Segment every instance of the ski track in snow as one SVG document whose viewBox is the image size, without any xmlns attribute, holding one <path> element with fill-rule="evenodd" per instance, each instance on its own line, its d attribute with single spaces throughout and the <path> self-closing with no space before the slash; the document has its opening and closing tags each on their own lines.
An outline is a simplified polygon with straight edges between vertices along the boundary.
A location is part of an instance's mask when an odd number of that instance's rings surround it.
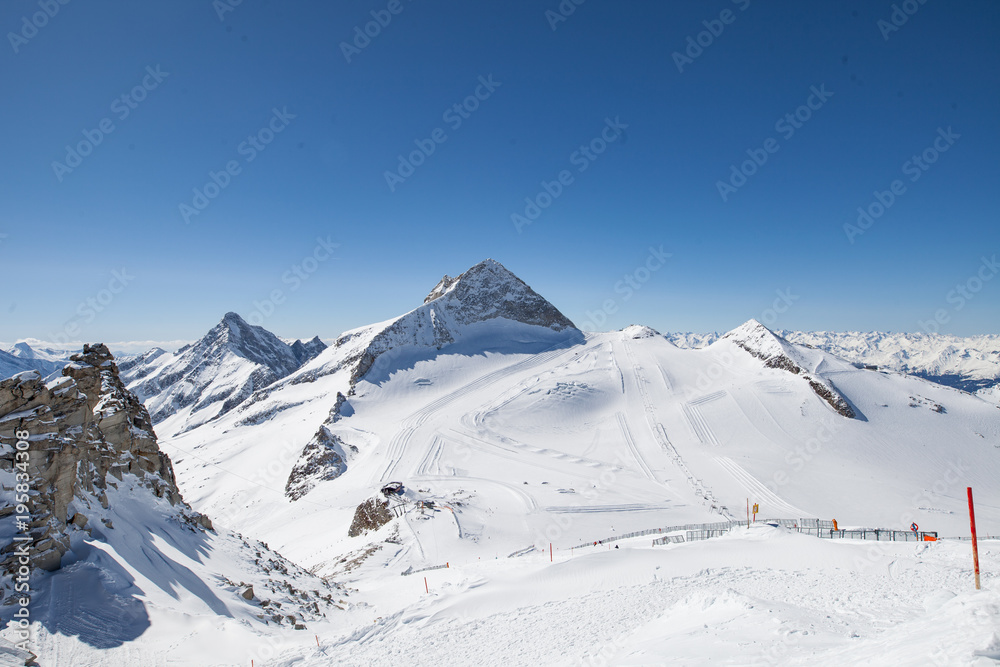
<svg viewBox="0 0 1000 667">
<path fill-rule="evenodd" d="M 679 469 L 694 492 L 706 504 L 720 512 L 724 516 L 728 516 L 724 511 L 722 504 L 717 501 L 709 488 L 698 478 L 693 474 L 676 448 L 670 441 L 664 427 L 655 417 L 655 410 L 651 399 L 646 389 L 646 382 L 641 366 L 636 362 L 634 354 L 627 340 L 623 339 L 622 343 L 630 362 L 642 402 L 645 413 L 646 422 L 654 437 L 673 464 Z"/>
<path fill-rule="evenodd" d="M 703 400 L 698 403 L 690 401 L 682 406 L 683 413 L 692 431 L 698 440 L 704 445 L 717 446 L 721 446 L 714 432 L 708 424 L 703 415 L 697 406 L 721 396 L 713 396 L 707 400 Z M 726 392 L 719 392 L 724 396 Z"/>
<path fill-rule="evenodd" d="M 387 465 L 379 480 L 382 483 L 388 482 L 399 464 L 416 429 L 450 404 L 474 392 L 488 387 L 508 377 L 541 365 L 571 350 L 561 347 L 551 351 L 537 354 L 511 365 L 487 374 L 435 400 L 411 414 L 403 420 L 400 430 L 391 439 L 386 453 Z"/>
<path fill-rule="evenodd" d="M 773 513 L 786 515 L 778 518 L 810 518 L 814 516 L 791 505 L 785 501 L 729 457 L 721 456 L 715 457 L 715 461 L 735 478 L 738 483 L 744 488 L 750 496 L 767 508 L 765 513 L 769 516 Z"/>
<path fill-rule="evenodd" d="M 616 414 L 616 420 L 623 438 L 629 450 L 636 462 L 643 475 L 649 479 L 657 481 L 649 466 L 638 450 L 626 421 L 626 417 L 621 411 Z"/>
</svg>

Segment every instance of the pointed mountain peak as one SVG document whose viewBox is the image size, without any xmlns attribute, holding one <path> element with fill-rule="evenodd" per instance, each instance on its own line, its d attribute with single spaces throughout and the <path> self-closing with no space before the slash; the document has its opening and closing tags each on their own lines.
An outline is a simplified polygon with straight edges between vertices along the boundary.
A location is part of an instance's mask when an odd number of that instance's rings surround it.
<svg viewBox="0 0 1000 667">
<path fill-rule="evenodd" d="M 752 318 L 727 333 L 724 337 L 735 335 L 754 333 L 769 333 L 773 335 L 773 332 L 754 318 Z"/>
<path fill-rule="evenodd" d="M 763 361 L 765 367 L 784 370 L 803 377 L 815 393 L 837 412 L 845 417 L 854 419 L 856 415 L 853 409 L 831 382 L 812 374 L 807 375 L 806 362 L 796 347 L 754 319 L 752 319 L 724 335 L 715 345 L 729 341 L 741 348 L 751 355 Z"/>
<path fill-rule="evenodd" d="M 220 323 L 232 327 L 242 328 L 250 325 L 238 314 L 235 312 L 230 311 L 225 314 Z"/>
<path fill-rule="evenodd" d="M 314 338 L 306 342 L 298 339 L 291 344 L 290 348 L 300 366 L 313 359 L 326 349 L 327 345 L 316 335 Z"/>
<path fill-rule="evenodd" d="M 251 325 L 236 312 L 228 312 L 205 336 L 190 347 L 177 351 L 212 357 L 224 350 L 269 368 L 280 377 L 292 372 L 298 366 L 290 347 L 274 334 L 260 326 Z"/>
<path fill-rule="evenodd" d="M 755 319 L 751 319 L 722 336 L 723 340 L 731 340 L 756 356 L 766 360 L 776 356 L 786 355 L 786 341 Z"/>
<path fill-rule="evenodd" d="M 10 351 L 11 354 L 18 357 L 26 359 L 32 359 L 36 358 L 35 352 L 28 343 L 23 341 L 15 344 Z"/>
<path fill-rule="evenodd" d="M 546 300 L 535 292 L 524 282 L 500 263 L 492 259 L 485 259 L 455 278 L 445 275 L 424 300 L 424 305 L 433 303 L 438 307 L 451 311 L 459 324 L 478 322 L 499 317 L 528 324 L 548 327 L 556 330 L 576 328 L 574 324 Z"/>
</svg>

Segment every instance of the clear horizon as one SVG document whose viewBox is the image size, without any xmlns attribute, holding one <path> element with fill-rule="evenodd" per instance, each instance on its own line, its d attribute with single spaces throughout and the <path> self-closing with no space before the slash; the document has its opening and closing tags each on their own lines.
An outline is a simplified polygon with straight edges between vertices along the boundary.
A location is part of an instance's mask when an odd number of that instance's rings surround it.
<svg viewBox="0 0 1000 667">
<path fill-rule="evenodd" d="M 3 77 L 9 100 L 0 116 L 10 133 L 0 174 L 0 265 L 6 270 L 0 302 L 0 341 L 189 341 L 198 339 L 230 310 L 283 337 L 325 338 L 414 309 L 444 274 L 455 276 L 488 256 L 498 260 L 582 328 L 612 330 L 638 322 L 663 332 L 725 332 L 754 317 L 774 330 L 936 332 L 966 337 L 1000 332 L 1000 234 L 996 222 L 1000 143 L 1000 6 L 983 0 L 953 6 L 916 0 L 819 6 L 737 0 L 695 5 L 510 2 L 432 7 L 404 0 L 294 6 L 189 0 L 165 6 L 14 0 L 1 7 Z"/>
</svg>

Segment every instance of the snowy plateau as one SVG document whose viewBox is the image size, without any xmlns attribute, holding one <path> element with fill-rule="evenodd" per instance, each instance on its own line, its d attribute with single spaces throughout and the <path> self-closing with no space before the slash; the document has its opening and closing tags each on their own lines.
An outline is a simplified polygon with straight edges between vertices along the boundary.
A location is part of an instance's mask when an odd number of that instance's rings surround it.
<svg viewBox="0 0 1000 667">
<path fill-rule="evenodd" d="M 158 349 L 113 359 L 103 345 L 73 356 L 21 342 L 0 352 L 0 485 L 0 563 L 5 563 L 0 602 L 0 665 L 996 665 L 1000 658 L 1000 336 L 961 338 L 923 334 L 774 332 L 753 319 L 725 334 L 665 334 L 637 324 L 616 332 L 586 333 L 499 263 L 488 259 L 456 277 L 445 276 L 414 310 L 393 319 L 346 332 L 332 340 L 286 341 L 230 312 L 203 338 L 174 352 Z M 28 639 L 21 636 L 15 560 L 19 440 L 30 443 L 32 555 Z M 982 589 L 975 590 L 966 487 L 975 491 Z"/>
</svg>

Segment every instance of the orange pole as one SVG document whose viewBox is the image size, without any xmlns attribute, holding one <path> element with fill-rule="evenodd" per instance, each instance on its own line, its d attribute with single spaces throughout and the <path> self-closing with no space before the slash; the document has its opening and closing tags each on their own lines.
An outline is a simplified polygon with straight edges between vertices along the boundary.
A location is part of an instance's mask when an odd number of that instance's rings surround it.
<svg viewBox="0 0 1000 667">
<path fill-rule="evenodd" d="M 967 491 L 970 517 L 970 523 L 972 539 L 973 558 L 974 562 L 975 586 L 977 590 L 981 590 L 980 579 L 980 573 L 978 553 L 977 535 L 976 528 L 972 490 L 971 487 L 967 487 Z"/>
<path fill-rule="evenodd" d="M 424 576 L 425 586 L 425 592 L 429 594 L 429 589 L 426 576 L 425 578 Z"/>
</svg>

